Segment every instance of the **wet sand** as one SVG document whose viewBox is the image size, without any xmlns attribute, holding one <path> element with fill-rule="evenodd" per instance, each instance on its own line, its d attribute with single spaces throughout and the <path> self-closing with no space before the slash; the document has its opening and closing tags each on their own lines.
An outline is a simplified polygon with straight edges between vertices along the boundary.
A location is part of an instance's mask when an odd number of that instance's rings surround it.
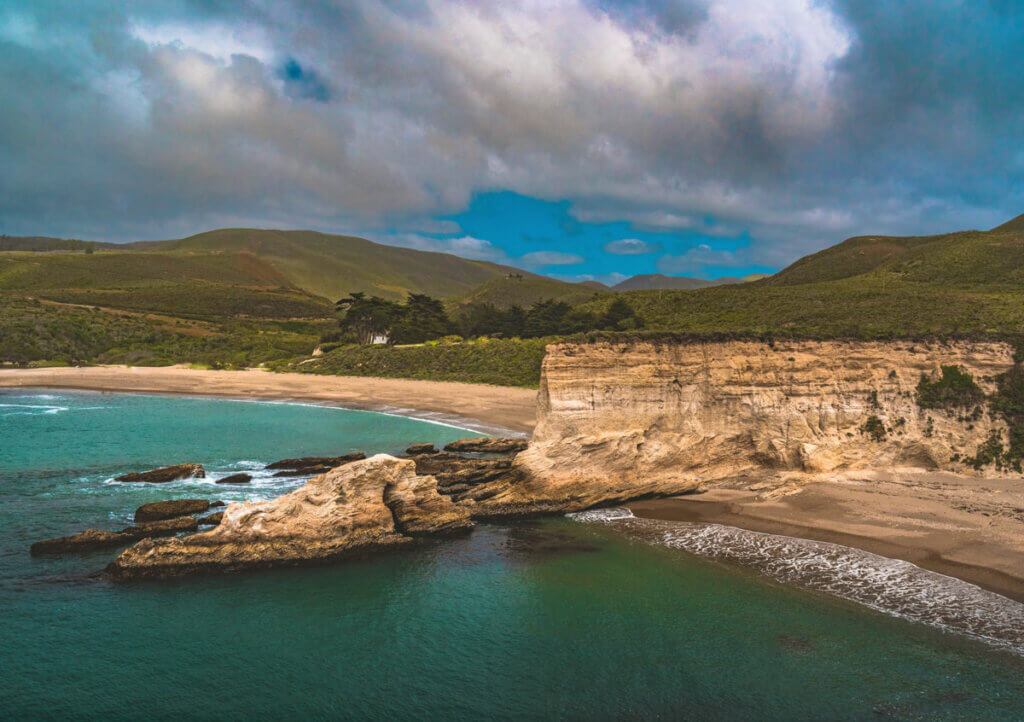
<svg viewBox="0 0 1024 722">
<path fill-rule="evenodd" d="M 230 397 L 331 402 L 348 407 L 397 413 L 445 421 L 486 433 L 500 433 L 505 430 L 522 433 L 530 433 L 536 422 L 536 391 L 520 388 L 446 382 L 269 372 L 256 369 L 233 371 L 196 370 L 181 366 L 156 367 L 97 366 L 77 368 L 0 369 L 0 387 L 26 387 L 225 396 Z"/>
<path fill-rule="evenodd" d="M 964 580 L 1024 603 L 1024 479 L 965 477 L 943 472 L 895 471 L 850 473 L 833 480 L 791 483 L 767 489 L 747 489 L 742 483 L 682 497 L 637 502 L 627 505 L 637 517 L 722 524 L 752 531 L 831 542 L 910 562 L 924 568 Z"/>
</svg>

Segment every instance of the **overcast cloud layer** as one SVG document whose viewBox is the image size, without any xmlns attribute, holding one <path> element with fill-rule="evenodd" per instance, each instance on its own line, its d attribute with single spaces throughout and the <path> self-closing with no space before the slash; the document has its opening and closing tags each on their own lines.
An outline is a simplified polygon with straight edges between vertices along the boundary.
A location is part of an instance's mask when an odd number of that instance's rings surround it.
<svg viewBox="0 0 1024 722">
<path fill-rule="evenodd" d="M 644 258 L 666 272 L 782 266 L 802 254 L 858 233 L 919 233 L 995 225 L 1024 211 L 1024 67 L 1024 7 L 1011 1 L 905 0 L 899 3 L 811 0 L 655 0 L 626 4 L 577 0 L 282 2 L 51 2 L 7 0 L 0 13 L 0 232 L 116 240 L 176 237 L 220 226 L 292 227 L 345 232 L 564 272 L 593 256 L 568 238 L 550 238 L 550 248 L 518 254 L 452 221 L 478 194 L 505 190 L 540 200 L 565 201 L 574 220 L 587 223 L 627 222 L 627 233 L 595 248 L 606 260 Z M 688 243 L 672 249 L 642 234 L 676 234 Z"/>
</svg>

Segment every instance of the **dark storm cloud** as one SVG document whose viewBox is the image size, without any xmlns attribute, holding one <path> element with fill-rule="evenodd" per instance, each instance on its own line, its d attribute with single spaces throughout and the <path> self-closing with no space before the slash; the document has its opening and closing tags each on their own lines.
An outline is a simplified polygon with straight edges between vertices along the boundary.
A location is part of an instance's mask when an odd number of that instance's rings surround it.
<svg viewBox="0 0 1024 722">
<path fill-rule="evenodd" d="M 478 191 L 504 189 L 539 198 L 567 200 L 579 221 L 630 221 L 635 228 L 751 238 L 744 258 L 769 267 L 856 232 L 910 233 L 993 225 L 1024 210 L 1024 76 L 1019 50 L 1024 44 L 1024 9 L 1011 2 L 973 3 L 913 0 L 899 4 L 808 0 L 646 0 L 640 3 L 581 0 L 487 3 L 474 0 L 307 2 L 46 3 L 14 0 L 0 9 L 0 231 L 119 239 L 165 237 L 222 225 L 266 225 L 401 233 L 459 212 Z"/>
</svg>

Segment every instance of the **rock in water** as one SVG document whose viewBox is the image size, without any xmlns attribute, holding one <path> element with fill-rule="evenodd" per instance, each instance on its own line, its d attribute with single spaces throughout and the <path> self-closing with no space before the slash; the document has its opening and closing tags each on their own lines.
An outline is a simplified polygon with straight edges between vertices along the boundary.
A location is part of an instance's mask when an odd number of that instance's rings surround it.
<svg viewBox="0 0 1024 722">
<path fill-rule="evenodd" d="M 135 541 L 139 537 L 131 537 L 120 532 L 116 532 L 88 529 L 75 535 L 40 541 L 31 545 L 30 550 L 31 555 L 72 553 L 81 552 L 124 545 Z"/>
<path fill-rule="evenodd" d="M 43 554 L 79 553 L 99 549 L 126 545 L 144 538 L 166 536 L 186 531 L 196 531 L 198 527 L 197 519 L 189 517 L 148 522 L 129 527 L 117 532 L 88 529 L 75 535 L 37 542 L 31 546 L 30 553 L 34 555 Z"/>
<path fill-rule="evenodd" d="M 217 480 L 215 483 L 220 484 L 245 484 L 250 483 L 253 477 L 249 474 L 245 473 L 236 473 Z"/>
<path fill-rule="evenodd" d="M 406 453 L 410 455 L 433 454 L 438 453 L 434 445 L 430 443 L 418 443 L 410 446 L 406 449 Z"/>
<path fill-rule="evenodd" d="M 219 525 L 212 530 L 181 539 L 145 540 L 124 551 L 106 570 L 114 579 L 164 578 L 194 573 L 322 562 L 364 551 L 410 544 L 417 535 L 450 533 L 470 528 L 472 524 L 466 511 L 438 493 L 436 480 L 431 476 L 416 476 L 414 461 L 382 455 L 334 469 L 311 480 L 299 489 L 271 501 L 229 504 Z"/>
<path fill-rule="evenodd" d="M 361 452 L 334 457 L 306 457 L 285 459 L 269 464 L 265 468 L 270 470 L 281 469 L 287 469 L 300 472 L 297 476 L 307 472 L 299 470 L 312 469 L 320 467 L 335 468 L 341 465 L 366 458 L 365 454 Z"/>
<path fill-rule="evenodd" d="M 325 465 L 318 465 L 316 466 L 302 467 L 294 469 L 279 471 L 273 474 L 274 478 L 306 476 L 317 475 L 325 473 L 336 467 Z"/>
<path fill-rule="evenodd" d="M 225 512 L 217 512 L 198 519 L 198 525 L 212 525 L 214 526 L 219 525 L 223 518 Z"/>
<path fill-rule="evenodd" d="M 116 477 L 114 481 L 125 482 L 165 483 L 177 480 L 191 478 L 205 478 L 205 470 L 201 464 L 187 463 L 165 467 L 143 472 L 135 472 Z"/>
<path fill-rule="evenodd" d="M 443 450 L 451 452 L 476 452 L 499 453 L 517 453 L 526 449 L 528 444 L 527 439 L 517 438 L 472 438 L 457 440 L 445 446 Z"/>
<path fill-rule="evenodd" d="M 207 511 L 210 507 L 210 500 L 200 499 L 180 499 L 148 503 L 141 506 L 137 509 L 134 515 L 135 523 L 161 520 Z"/>
</svg>

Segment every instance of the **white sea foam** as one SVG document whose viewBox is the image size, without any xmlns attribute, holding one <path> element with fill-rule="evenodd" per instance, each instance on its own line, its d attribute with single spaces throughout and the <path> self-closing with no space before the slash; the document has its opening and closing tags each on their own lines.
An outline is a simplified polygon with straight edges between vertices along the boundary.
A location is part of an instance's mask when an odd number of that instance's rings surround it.
<svg viewBox="0 0 1024 722">
<path fill-rule="evenodd" d="M 888 614 L 971 637 L 1024 656 L 1024 605 L 959 579 L 923 569 L 909 562 L 889 558 L 841 545 L 756 532 L 715 524 L 676 522 L 635 518 L 628 509 L 604 509 L 568 515 L 578 521 L 607 523 L 643 541 L 682 550 L 700 556 L 752 568 L 777 581 L 830 594 Z"/>
<path fill-rule="evenodd" d="M 9 409 L 14 409 L 0 413 L 0 416 L 31 415 L 53 415 L 70 410 L 67 406 L 31 404 L 20 404 L 0 403 L 0 408 Z"/>
</svg>

